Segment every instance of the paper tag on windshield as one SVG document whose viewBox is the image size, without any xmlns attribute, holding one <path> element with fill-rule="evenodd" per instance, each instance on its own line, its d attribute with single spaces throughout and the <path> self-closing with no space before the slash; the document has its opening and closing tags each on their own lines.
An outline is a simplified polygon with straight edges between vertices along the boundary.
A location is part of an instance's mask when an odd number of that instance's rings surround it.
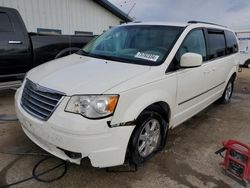
<svg viewBox="0 0 250 188">
<path fill-rule="evenodd" d="M 134 56 L 137 58 L 143 59 L 156 62 L 158 60 L 159 56 L 159 55 L 150 54 L 141 52 L 139 52 Z"/>
</svg>

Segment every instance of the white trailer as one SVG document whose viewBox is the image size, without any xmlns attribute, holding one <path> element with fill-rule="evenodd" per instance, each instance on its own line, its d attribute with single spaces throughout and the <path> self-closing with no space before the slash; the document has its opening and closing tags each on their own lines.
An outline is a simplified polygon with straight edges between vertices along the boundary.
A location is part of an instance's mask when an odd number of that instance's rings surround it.
<svg viewBox="0 0 250 188">
<path fill-rule="evenodd" d="M 240 60 L 241 58 L 240 62 L 241 67 L 242 66 L 249 67 L 250 69 L 250 30 L 246 30 L 248 31 L 237 31 L 236 34 L 239 40 Z"/>
</svg>

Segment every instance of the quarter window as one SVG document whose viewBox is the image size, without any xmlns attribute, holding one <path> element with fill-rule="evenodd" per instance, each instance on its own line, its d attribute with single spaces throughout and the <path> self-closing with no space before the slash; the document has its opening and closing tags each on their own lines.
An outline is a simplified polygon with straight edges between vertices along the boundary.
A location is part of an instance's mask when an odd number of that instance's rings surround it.
<svg viewBox="0 0 250 188">
<path fill-rule="evenodd" d="M 238 45 L 237 40 L 233 32 L 229 31 L 225 31 L 226 38 L 227 44 L 227 54 L 229 55 L 235 53 L 239 52 L 238 51 Z"/>
<path fill-rule="evenodd" d="M 12 32 L 13 30 L 13 29 L 9 16 L 5 13 L 0 12 L 0 24 L 1 22 L 0 27 L 0 32 Z"/>
<path fill-rule="evenodd" d="M 209 51 L 208 60 L 209 60 L 225 56 L 226 54 L 226 44 L 225 40 L 224 31 L 212 31 L 208 30 L 208 41 Z"/>
</svg>

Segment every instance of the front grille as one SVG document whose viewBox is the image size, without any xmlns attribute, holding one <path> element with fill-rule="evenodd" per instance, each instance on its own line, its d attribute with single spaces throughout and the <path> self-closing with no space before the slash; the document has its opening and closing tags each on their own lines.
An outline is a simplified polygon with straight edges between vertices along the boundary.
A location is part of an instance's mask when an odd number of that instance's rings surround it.
<svg viewBox="0 0 250 188">
<path fill-rule="evenodd" d="M 27 79 L 24 87 L 22 96 L 21 100 L 21 104 L 25 111 L 29 113 L 31 115 L 42 120 L 46 120 L 50 117 L 57 106 L 57 105 L 62 98 L 64 94 L 61 93 L 38 85 Z"/>
</svg>

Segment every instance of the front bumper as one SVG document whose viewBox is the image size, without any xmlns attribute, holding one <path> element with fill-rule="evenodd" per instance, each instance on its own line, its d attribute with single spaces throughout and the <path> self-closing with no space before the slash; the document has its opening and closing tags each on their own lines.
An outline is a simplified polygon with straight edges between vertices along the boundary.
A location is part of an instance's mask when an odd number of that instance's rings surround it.
<svg viewBox="0 0 250 188">
<path fill-rule="evenodd" d="M 26 135 L 35 143 L 42 148 L 52 154 L 64 160 L 67 160 L 73 163 L 80 164 L 82 158 L 88 157 L 90 160 L 93 167 L 107 167 L 121 165 L 124 163 L 128 142 L 135 126 L 129 126 L 109 128 L 106 122 L 111 121 L 112 117 L 99 120 L 90 120 L 76 114 L 64 112 L 64 109 L 70 97 L 65 97 L 49 119 L 48 121 L 43 121 L 36 118 L 27 113 L 21 106 L 21 100 L 22 88 L 16 92 L 15 100 L 16 114 Z M 80 153 L 83 157 L 75 159 L 69 157 L 63 150 L 70 151 L 76 153 Z"/>
</svg>

